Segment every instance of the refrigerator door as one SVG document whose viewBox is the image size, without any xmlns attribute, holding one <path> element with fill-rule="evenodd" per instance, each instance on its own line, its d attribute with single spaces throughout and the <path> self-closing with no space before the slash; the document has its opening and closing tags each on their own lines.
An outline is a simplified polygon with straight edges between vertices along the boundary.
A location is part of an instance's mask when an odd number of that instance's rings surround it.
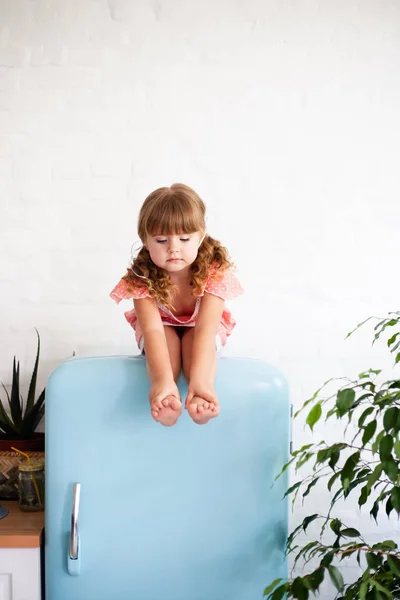
<svg viewBox="0 0 400 600">
<path fill-rule="evenodd" d="M 281 374 L 263 362 L 243 359 L 220 358 L 216 388 L 221 406 L 221 415 L 203 427 L 194 424 L 185 410 L 175 427 L 165 428 L 152 420 L 147 399 L 149 388 L 144 358 L 115 356 L 71 360 L 59 366 L 51 375 L 46 389 L 46 505 L 45 528 L 46 600 L 239 600 L 261 600 L 264 589 L 274 578 L 286 576 L 287 566 L 283 556 L 287 529 L 286 477 L 273 481 L 289 456 L 289 410 L 287 386 Z M 183 378 L 178 384 L 184 399 L 187 388 Z"/>
</svg>

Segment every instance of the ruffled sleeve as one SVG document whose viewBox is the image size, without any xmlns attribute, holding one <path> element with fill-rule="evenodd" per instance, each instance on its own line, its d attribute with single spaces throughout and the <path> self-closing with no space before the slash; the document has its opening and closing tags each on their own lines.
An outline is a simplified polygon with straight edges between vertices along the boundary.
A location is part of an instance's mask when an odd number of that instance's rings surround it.
<svg viewBox="0 0 400 600">
<path fill-rule="evenodd" d="M 220 297 L 225 300 L 230 300 L 235 298 L 244 293 L 244 291 L 239 281 L 232 271 L 233 270 L 229 269 L 222 271 L 216 269 L 211 272 L 211 274 L 203 291 Z"/>
<path fill-rule="evenodd" d="M 125 280 L 121 279 L 111 292 L 110 297 L 117 303 L 121 302 L 121 300 L 130 299 L 139 299 L 144 298 L 149 296 L 149 292 L 146 288 L 142 287 L 133 288 L 129 287 L 129 290 Z"/>
</svg>

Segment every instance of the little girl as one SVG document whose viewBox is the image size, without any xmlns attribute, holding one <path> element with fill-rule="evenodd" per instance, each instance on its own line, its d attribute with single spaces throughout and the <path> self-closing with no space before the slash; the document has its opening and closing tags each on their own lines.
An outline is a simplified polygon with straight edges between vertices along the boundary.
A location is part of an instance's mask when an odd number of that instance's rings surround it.
<svg viewBox="0 0 400 600">
<path fill-rule="evenodd" d="M 219 414 L 219 404 L 214 388 L 217 366 L 217 351 L 225 344 L 235 325 L 235 321 L 224 303 L 244 292 L 233 272 L 226 248 L 206 233 L 204 203 L 194 191 L 182 183 L 154 190 L 145 200 L 139 214 L 138 233 L 143 245 L 124 276 L 109 295 L 118 303 L 124 299 L 133 298 L 134 308 L 124 315 L 135 331 L 137 344 L 147 358 L 147 370 L 151 386 L 149 397 L 152 417 L 164 426 L 174 425 L 182 412 L 182 404 L 176 383 L 182 367 L 188 383 L 188 393 L 185 406 L 194 422 L 202 425 Z"/>
</svg>

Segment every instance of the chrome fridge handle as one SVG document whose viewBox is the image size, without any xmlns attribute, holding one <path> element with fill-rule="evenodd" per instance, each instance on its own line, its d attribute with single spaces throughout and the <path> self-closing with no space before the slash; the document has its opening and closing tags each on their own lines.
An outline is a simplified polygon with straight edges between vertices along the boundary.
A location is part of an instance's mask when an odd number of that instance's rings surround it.
<svg viewBox="0 0 400 600">
<path fill-rule="evenodd" d="M 80 556 L 78 522 L 79 512 L 79 504 L 81 493 L 81 483 L 74 483 L 72 495 L 71 528 L 69 534 L 68 570 L 71 575 L 76 575 L 79 573 L 79 560 Z M 71 563 L 71 561 L 78 561 L 75 563 Z M 71 565 L 75 564 L 75 566 Z"/>
<path fill-rule="evenodd" d="M 75 483 L 73 487 L 73 497 L 72 502 L 71 523 L 70 534 L 69 553 L 70 559 L 75 560 L 78 558 L 79 546 L 78 521 L 79 512 L 80 496 L 80 483 Z"/>
</svg>

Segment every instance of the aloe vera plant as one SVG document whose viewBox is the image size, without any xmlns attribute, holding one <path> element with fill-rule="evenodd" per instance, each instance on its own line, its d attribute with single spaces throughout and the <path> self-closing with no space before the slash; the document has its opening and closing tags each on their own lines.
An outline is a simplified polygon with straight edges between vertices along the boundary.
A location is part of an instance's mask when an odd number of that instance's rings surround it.
<svg viewBox="0 0 400 600">
<path fill-rule="evenodd" d="M 10 394 L 2 382 L 2 385 L 8 401 L 9 415 L 4 405 L 0 397 L 0 438 L 15 439 L 28 439 L 32 437 L 38 425 L 44 414 L 45 406 L 45 389 L 40 393 L 39 397 L 35 400 L 37 377 L 40 352 L 40 336 L 36 329 L 37 339 L 37 350 L 35 363 L 30 382 L 27 398 L 25 404 L 20 392 L 20 369 L 19 364 L 14 355 L 13 366 L 13 374 Z"/>
</svg>

